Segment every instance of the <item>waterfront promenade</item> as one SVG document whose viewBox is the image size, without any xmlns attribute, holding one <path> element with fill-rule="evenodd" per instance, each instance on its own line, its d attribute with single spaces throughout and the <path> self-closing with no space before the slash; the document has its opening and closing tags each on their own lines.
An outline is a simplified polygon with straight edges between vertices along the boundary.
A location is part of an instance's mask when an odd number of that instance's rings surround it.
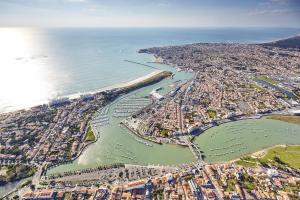
<svg viewBox="0 0 300 200">
<path fill-rule="evenodd" d="M 136 180 L 136 179 L 147 178 L 153 176 L 157 176 L 162 175 L 166 173 L 175 173 L 178 167 L 174 166 L 154 165 L 147 165 L 145 166 L 141 165 L 137 165 L 125 164 L 127 165 L 116 167 L 108 167 L 104 169 L 96 169 L 98 168 L 90 169 L 86 169 L 74 171 L 65 172 L 61 174 L 46 175 L 42 177 L 41 182 L 45 182 L 48 183 L 52 181 L 59 182 L 70 182 L 74 184 L 81 182 L 85 182 L 94 181 L 98 182 L 103 183 L 118 181 L 120 182 Z"/>
</svg>

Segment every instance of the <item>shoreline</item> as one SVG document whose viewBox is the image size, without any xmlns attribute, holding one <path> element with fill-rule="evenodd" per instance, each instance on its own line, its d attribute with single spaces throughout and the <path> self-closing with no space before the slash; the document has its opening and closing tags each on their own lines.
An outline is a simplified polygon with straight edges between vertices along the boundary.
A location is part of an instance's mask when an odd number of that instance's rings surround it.
<svg viewBox="0 0 300 200">
<path fill-rule="evenodd" d="M 154 77 L 164 72 L 167 72 L 163 70 L 156 70 L 144 76 L 142 76 L 133 80 L 125 82 L 125 83 L 116 84 L 114 87 L 113 85 L 111 89 L 125 88 L 134 86 L 136 84 L 146 81 L 146 80 Z"/>
<path fill-rule="evenodd" d="M 120 89 L 125 89 L 129 88 L 144 82 L 152 78 L 158 77 L 163 74 L 163 73 L 168 73 L 168 71 L 162 70 L 154 70 L 154 71 L 147 74 L 134 79 L 132 79 L 119 83 L 108 86 L 98 89 L 90 91 L 84 92 L 79 92 L 71 94 L 58 96 L 52 99 L 48 99 L 47 101 L 42 101 L 39 103 L 31 106 L 20 108 L 13 109 L 9 109 L 6 111 L 0 111 L 0 115 L 4 115 L 6 114 L 29 110 L 35 107 L 47 104 L 52 100 L 57 99 L 67 98 L 71 100 L 79 99 L 81 95 L 85 95 L 89 94 L 94 95 L 98 93 L 104 92 L 108 92 Z M 162 78 L 168 77 L 167 76 L 167 74 L 164 75 L 166 76 Z"/>
<path fill-rule="evenodd" d="M 263 114 L 255 114 L 248 116 L 239 116 L 235 118 L 231 119 L 228 118 L 213 122 L 197 127 L 200 131 L 201 131 L 199 135 L 208 130 L 217 126 L 228 123 L 240 121 L 245 120 L 256 119 L 260 119 L 265 118 L 267 119 L 266 117 L 276 115 L 285 115 L 287 114 L 281 113 L 286 110 L 276 110 L 274 111 L 269 113 Z M 279 120 L 278 120 L 286 123 L 295 124 L 295 123 Z M 269 119 L 270 120 L 276 120 L 274 119 Z M 288 115 L 289 116 L 294 116 L 292 115 Z"/>
<path fill-rule="evenodd" d="M 277 147 L 283 147 L 296 146 L 300 146 L 300 142 L 299 144 L 278 144 L 267 147 L 264 147 L 260 149 L 253 152 L 248 153 L 244 154 L 242 154 L 239 158 L 233 159 L 226 161 L 207 162 L 206 162 L 208 165 L 213 164 L 232 164 L 236 162 L 237 161 L 241 160 L 241 158 L 245 156 L 249 156 L 251 157 L 254 155 L 252 154 L 261 153 L 266 153 L 270 150 Z M 254 157 L 256 158 L 260 158 L 264 156 L 265 154 L 259 157 Z"/>
<path fill-rule="evenodd" d="M 233 163 L 237 161 L 241 160 L 241 158 L 245 156 L 249 156 L 253 158 L 258 159 L 264 157 L 268 152 L 270 150 L 274 148 L 280 147 L 282 148 L 292 146 L 300 146 L 300 144 L 275 144 L 277 145 L 273 145 L 269 147 L 263 148 L 260 149 L 254 152 L 241 155 L 241 157 L 227 161 L 227 163 Z M 211 162 L 214 164 L 216 163 Z M 254 155 L 257 154 L 259 155 Z M 225 160 L 224 162 L 226 162 Z M 263 155 L 260 155 L 261 154 Z"/>
<path fill-rule="evenodd" d="M 164 144 L 158 141 L 153 140 L 149 138 L 144 137 L 141 135 L 137 133 L 132 129 L 125 124 L 126 123 L 120 122 L 121 127 L 122 126 L 131 132 L 133 135 L 137 136 L 137 137 L 150 142 L 161 145 Z"/>
<path fill-rule="evenodd" d="M 276 116 L 276 112 L 281 112 L 282 110 L 281 111 L 277 111 L 266 114 L 254 115 L 247 117 L 241 117 L 233 120 L 225 119 L 227 120 L 220 123 L 217 122 L 217 124 L 208 124 L 212 126 L 206 127 L 204 128 L 206 129 L 202 129 L 201 133 L 198 135 L 194 136 L 194 138 L 199 137 L 200 134 L 202 134 L 206 131 L 217 126 L 228 123 L 236 122 L 244 120 L 258 119 L 259 120 L 264 118 L 270 120 L 276 120 L 274 119 L 268 119 L 267 117 L 275 114 Z M 244 156 L 248 156 L 258 152 L 271 149 L 278 146 L 295 146 L 300 145 L 300 143 L 298 144 L 277 144 L 266 148 L 262 148 L 256 151 L 251 153 L 251 152 L 244 154 L 240 155 L 239 158 L 233 159 L 227 161 L 213 162 L 208 162 L 207 164 L 226 163 L 231 163 L 241 159 L 240 158 Z M 292 124 L 294 123 L 283 121 L 281 122 Z M 279 114 L 277 113 L 277 115 L 281 115 Z M 201 150 L 201 147 L 200 148 Z"/>
</svg>

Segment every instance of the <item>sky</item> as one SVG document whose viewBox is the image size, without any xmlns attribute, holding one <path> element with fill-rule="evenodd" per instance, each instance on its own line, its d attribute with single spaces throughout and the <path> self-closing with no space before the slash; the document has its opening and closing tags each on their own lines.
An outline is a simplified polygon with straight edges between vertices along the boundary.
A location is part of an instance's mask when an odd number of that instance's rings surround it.
<svg viewBox="0 0 300 200">
<path fill-rule="evenodd" d="M 22 26 L 45 27 L 300 27 L 300 0 L 0 0 L 0 26 Z"/>
</svg>

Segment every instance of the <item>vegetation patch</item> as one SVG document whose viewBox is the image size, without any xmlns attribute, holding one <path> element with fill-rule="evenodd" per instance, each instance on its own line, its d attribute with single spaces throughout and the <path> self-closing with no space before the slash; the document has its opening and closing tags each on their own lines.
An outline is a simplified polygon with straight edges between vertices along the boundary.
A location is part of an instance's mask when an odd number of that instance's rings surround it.
<svg viewBox="0 0 300 200">
<path fill-rule="evenodd" d="M 169 137 L 169 134 L 173 131 L 166 129 L 161 129 L 160 132 L 160 134 L 167 137 L 168 135 Z"/>
<path fill-rule="evenodd" d="M 300 116 L 286 115 L 272 115 L 265 117 L 268 119 L 278 120 L 290 123 L 299 124 L 300 126 Z"/>
<path fill-rule="evenodd" d="M 0 185 L 5 185 L 6 183 L 16 181 L 29 177 L 33 175 L 35 171 L 35 168 L 33 167 L 21 164 L 15 164 L 17 165 L 12 165 L 0 166 L 2 172 L 6 171 L 0 175 Z"/>
<path fill-rule="evenodd" d="M 262 87 L 261 88 L 258 84 L 254 83 L 252 84 L 250 84 L 250 88 L 254 89 L 258 91 L 262 91 L 263 90 Z"/>
<path fill-rule="evenodd" d="M 256 185 L 255 181 L 253 177 L 245 173 L 243 173 L 243 179 L 242 184 L 243 182 L 243 187 L 248 191 L 246 192 L 251 192 L 251 191 L 256 189 Z"/>
<path fill-rule="evenodd" d="M 94 132 L 92 130 L 91 126 L 89 126 L 86 134 L 85 137 L 84 141 L 87 142 L 91 142 L 96 140 L 96 138 Z"/>
<path fill-rule="evenodd" d="M 258 165 L 256 164 L 267 165 L 271 165 L 276 166 L 280 168 L 285 168 L 286 166 L 297 169 L 300 169 L 300 145 L 293 145 L 291 146 L 277 146 L 268 150 L 265 155 L 260 158 L 255 158 L 248 156 L 243 157 L 239 160 L 235 162 L 236 164 L 241 165 L 247 167 L 252 167 Z"/>
<path fill-rule="evenodd" d="M 279 83 L 277 81 L 270 78 L 266 76 L 262 76 L 264 75 L 260 76 L 259 76 L 254 79 L 259 80 L 260 80 L 264 81 L 273 85 L 277 85 Z"/>
<path fill-rule="evenodd" d="M 235 185 L 237 184 L 237 180 L 235 178 L 231 178 L 227 180 L 227 185 L 223 187 L 225 191 L 229 192 L 234 191 L 235 191 Z"/>
<path fill-rule="evenodd" d="M 254 167 L 258 164 L 256 162 L 250 161 L 246 159 L 242 159 L 242 158 L 234 163 L 236 163 L 236 164 L 246 167 Z"/>
<path fill-rule="evenodd" d="M 207 115 L 208 113 L 209 118 L 215 118 L 217 113 L 215 112 L 217 111 L 211 110 L 207 110 Z"/>
<path fill-rule="evenodd" d="M 293 168 L 300 169 L 300 145 L 296 145 L 298 146 L 292 146 L 280 147 L 282 146 L 275 147 L 269 150 L 268 151 L 267 153 L 264 157 L 259 159 L 261 163 L 262 162 L 272 162 L 272 164 L 277 165 L 288 165 L 288 166 Z"/>
</svg>

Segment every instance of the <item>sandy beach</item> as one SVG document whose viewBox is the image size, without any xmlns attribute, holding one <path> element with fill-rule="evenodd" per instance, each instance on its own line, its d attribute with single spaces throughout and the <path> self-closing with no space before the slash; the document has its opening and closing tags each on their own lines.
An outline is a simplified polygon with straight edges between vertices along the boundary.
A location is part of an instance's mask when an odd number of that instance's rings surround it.
<svg viewBox="0 0 300 200">
<path fill-rule="evenodd" d="M 130 81 L 112 86 L 112 88 L 110 89 L 123 88 L 130 87 L 136 84 L 143 82 L 156 76 L 162 73 L 163 72 L 165 71 L 163 70 L 156 70 L 152 72 L 151 73 L 146 75 Z"/>
<path fill-rule="evenodd" d="M 144 82 L 157 76 L 161 74 L 167 72 L 163 70 L 156 70 L 144 76 L 137 78 L 133 80 L 129 80 L 125 82 L 121 83 L 120 83 L 106 87 L 102 88 L 98 90 L 88 92 L 84 92 L 76 93 L 71 95 L 63 96 L 61 97 L 67 97 L 71 99 L 75 99 L 80 97 L 80 95 L 89 94 L 93 94 L 101 92 L 106 91 L 117 89 L 128 88 L 140 83 Z"/>
</svg>

